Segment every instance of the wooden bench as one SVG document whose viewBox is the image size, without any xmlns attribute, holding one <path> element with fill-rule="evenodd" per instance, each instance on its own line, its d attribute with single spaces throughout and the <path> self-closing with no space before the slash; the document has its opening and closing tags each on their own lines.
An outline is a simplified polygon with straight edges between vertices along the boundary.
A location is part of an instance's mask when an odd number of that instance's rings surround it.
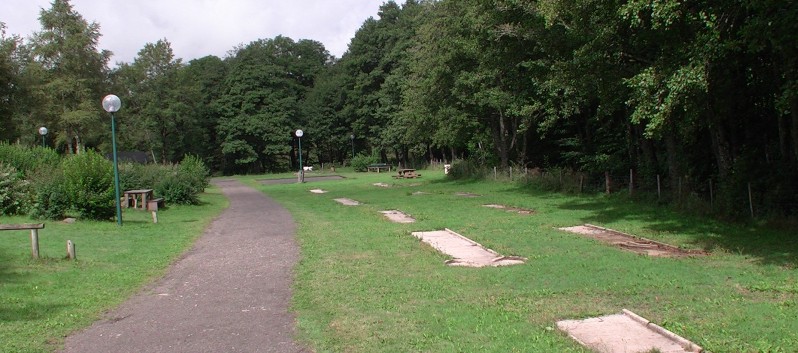
<svg viewBox="0 0 798 353">
<path fill-rule="evenodd" d="M 156 199 L 151 199 L 147 201 L 147 203 L 146 207 L 148 211 L 158 211 L 159 207 L 161 208 L 164 207 L 164 199 L 162 198 L 154 198 Z"/>
<path fill-rule="evenodd" d="M 42 229 L 46 226 L 42 223 L 43 224 L 0 224 L 0 230 L 31 230 L 31 249 L 33 258 L 39 258 L 38 230 Z"/>
<path fill-rule="evenodd" d="M 368 166 L 367 165 L 367 169 L 370 173 L 372 170 L 376 170 L 379 174 L 384 168 L 384 170 L 389 171 L 391 170 L 391 166 L 388 164 L 382 163 L 378 163 L 376 164 L 372 164 Z"/>
</svg>

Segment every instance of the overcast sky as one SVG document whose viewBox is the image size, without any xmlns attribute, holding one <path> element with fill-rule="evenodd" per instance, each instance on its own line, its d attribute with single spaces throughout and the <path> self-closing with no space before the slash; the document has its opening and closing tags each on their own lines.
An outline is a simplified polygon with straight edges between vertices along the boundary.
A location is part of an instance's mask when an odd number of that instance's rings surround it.
<svg viewBox="0 0 798 353">
<path fill-rule="evenodd" d="M 88 23 L 95 22 L 99 24 L 102 36 L 98 47 L 115 53 L 110 62 L 132 62 L 138 52 L 147 43 L 152 43 L 165 38 L 170 42 L 176 57 L 187 61 L 209 55 L 215 55 L 223 58 L 235 45 L 282 35 L 296 40 L 309 39 L 320 41 L 333 56 L 341 57 L 355 33 L 368 17 L 378 18 L 377 12 L 383 0 L 126 0 L 71 0 L 73 7 Z M 41 8 L 50 9 L 51 0 L 0 0 L 0 21 L 7 24 L 6 35 L 16 34 L 25 38 L 42 29 L 38 19 Z M 405 0 L 397 0 L 397 4 L 403 4 Z"/>
</svg>

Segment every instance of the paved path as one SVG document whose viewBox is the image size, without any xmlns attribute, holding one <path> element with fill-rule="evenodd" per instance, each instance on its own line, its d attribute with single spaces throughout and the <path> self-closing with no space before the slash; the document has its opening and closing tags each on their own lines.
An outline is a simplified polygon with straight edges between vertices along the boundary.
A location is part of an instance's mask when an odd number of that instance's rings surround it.
<svg viewBox="0 0 798 353">
<path fill-rule="evenodd" d="M 216 181 L 230 201 L 230 206 L 210 226 L 189 252 L 170 269 L 164 278 L 123 304 L 87 329 L 67 338 L 65 352 L 87 353 L 96 352 L 275 352 L 286 353 L 311 351 L 293 341 L 295 320 L 287 310 L 291 294 L 292 270 L 298 258 L 298 247 L 294 241 L 295 224 L 287 211 L 263 194 L 236 181 Z"/>
</svg>

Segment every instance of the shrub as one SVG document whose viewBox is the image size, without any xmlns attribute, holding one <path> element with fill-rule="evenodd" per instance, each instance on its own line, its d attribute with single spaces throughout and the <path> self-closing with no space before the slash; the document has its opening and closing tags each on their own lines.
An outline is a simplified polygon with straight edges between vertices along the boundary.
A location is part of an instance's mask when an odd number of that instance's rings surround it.
<svg viewBox="0 0 798 353">
<path fill-rule="evenodd" d="M 209 184 L 210 179 L 208 169 L 200 159 L 194 156 L 188 155 L 178 166 L 165 167 L 164 177 L 155 185 L 155 195 L 162 197 L 167 204 L 195 204 L 199 203 L 198 194 L 204 191 Z"/>
<path fill-rule="evenodd" d="M 60 157 L 56 151 L 52 149 L 40 147 L 31 148 L 18 145 L 11 145 L 4 143 L 0 143 L 0 161 L 15 168 L 17 172 L 22 176 L 28 175 L 37 169 L 43 166 L 57 166 L 60 162 Z"/>
<path fill-rule="evenodd" d="M 27 181 L 19 177 L 17 170 L 12 166 L 0 162 L 0 215 L 13 215 L 24 212 L 26 208 L 30 205 L 29 194 L 29 185 Z"/>
<path fill-rule="evenodd" d="M 478 163 L 478 162 L 470 160 L 458 160 L 453 163 L 449 172 L 448 177 L 449 178 L 457 180 L 460 179 L 474 179 L 485 178 L 488 174 L 488 169 Z"/>
<path fill-rule="evenodd" d="M 372 164 L 379 163 L 380 160 L 378 156 L 374 155 L 366 155 L 361 153 L 357 155 L 352 159 L 351 164 L 355 171 L 368 171 L 367 167 Z"/>
<path fill-rule="evenodd" d="M 37 169 L 30 177 L 31 185 L 33 192 L 33 199 L 30 211 L 30 215 L 35 218 L 42 219 L 46 219 L 59 220 L 65 217 L 70 207 L 70 201 L 64 187 L 64 175 L 60 168 L 54 166 Z"/>
<path fill-rule="evenodd" d="M 141 189 L 154 189 L 154 187 L 168 176 L 171 171 L 171 168 L 156 164 L 125 163 L 119 165 L 120 183 L 122 190 Z"/>
<path fill-rule="evenodd" d="M 84 153 L 67 158 L 63 161 L 64 184 L 64 190 L 73 208 L 78 212 L 80 217 L 97 220 L 106 220 L 114 216 L 115 212 L 113 172 L 113 164 L 97 153 L 89 150 Z"/>
<path fill-rule="evenodd" d="M 200 158 L 192 155 L 186 155 L 177 168 L 178 175 L 186 182 L 190 185 L 196 195 L 203 192 L 210 182 L 209 171 Z"/>
</svg>

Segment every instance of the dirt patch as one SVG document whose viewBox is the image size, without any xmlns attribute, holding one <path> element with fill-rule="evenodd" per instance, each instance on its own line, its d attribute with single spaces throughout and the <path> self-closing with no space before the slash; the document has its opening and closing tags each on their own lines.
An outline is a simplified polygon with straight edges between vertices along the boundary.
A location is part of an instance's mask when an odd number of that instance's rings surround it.
<svg viewBox="0 0 798 353">
<path fill-rule="evenodd" d="M 518 208 L 504 205 L 494 204 L 487 204 L 482 206 L 497 209 L 505 210 L 509 212 L 513 212 L 524 215 L 529 215 L 535 213 L 535 211 L 530 209 Z"/>
<path fill-rule="evenodd" d="M 295 178 L 285 178 L 281 179 L 261 179 L 257 181 L 264 185 L 284 184 L 297 183 L 299 179 Z M 306 175 L 304 179 L 305 182 L 326 181 L 346 179 L 343 177 L 338 175 L 322 176 L 308 176 Z"/>
<path fill-rule="evenodd" d="M 345 198 L 338 198 L 333 200 L 343 205 L 350 206 L 356 206 L 362 204 L 359 202 L 351 199 Z"/>
<path fill-rule="evenodd" d="M 590 348 L 595 351 L 604 353 L 625 352 L 648 352 L 652 351 L 674 353 L 703 352 L 703 348 L 625 309 L 620 314 L 577 320 L 565 320 L 557 322 L 557 327 L 582 345 Z"/>
<path fill-rule="evenodd" d="M 397 223 L 412 223 L 416 221 L 415 219 L 404 213 L 400 211 L 396 210 L 389 210 L 387 211 L 380 211 L 383 215 L 391 221 Z"/>
<path fill-rule="evenodd" d="M 474 197 L 479 197 L 482 195 L 472 193 L 464 192 L 456 192 L 455 195 L 457 196 L 473 198 Z"/>
<path fill-rule="evenodd" d="M 589 224 L 586 224 L 581 226 L 569 227 L 559 229 L 593 238 L 612 245 L 616 246 L 625 250 L 647 255 L 651 256 L 666 257 L 698 256 L 708 255 L 704 250 L 692 250 L 682 249 L 672 245 L 636 236 L 605 228 Z"/>
</svg>

